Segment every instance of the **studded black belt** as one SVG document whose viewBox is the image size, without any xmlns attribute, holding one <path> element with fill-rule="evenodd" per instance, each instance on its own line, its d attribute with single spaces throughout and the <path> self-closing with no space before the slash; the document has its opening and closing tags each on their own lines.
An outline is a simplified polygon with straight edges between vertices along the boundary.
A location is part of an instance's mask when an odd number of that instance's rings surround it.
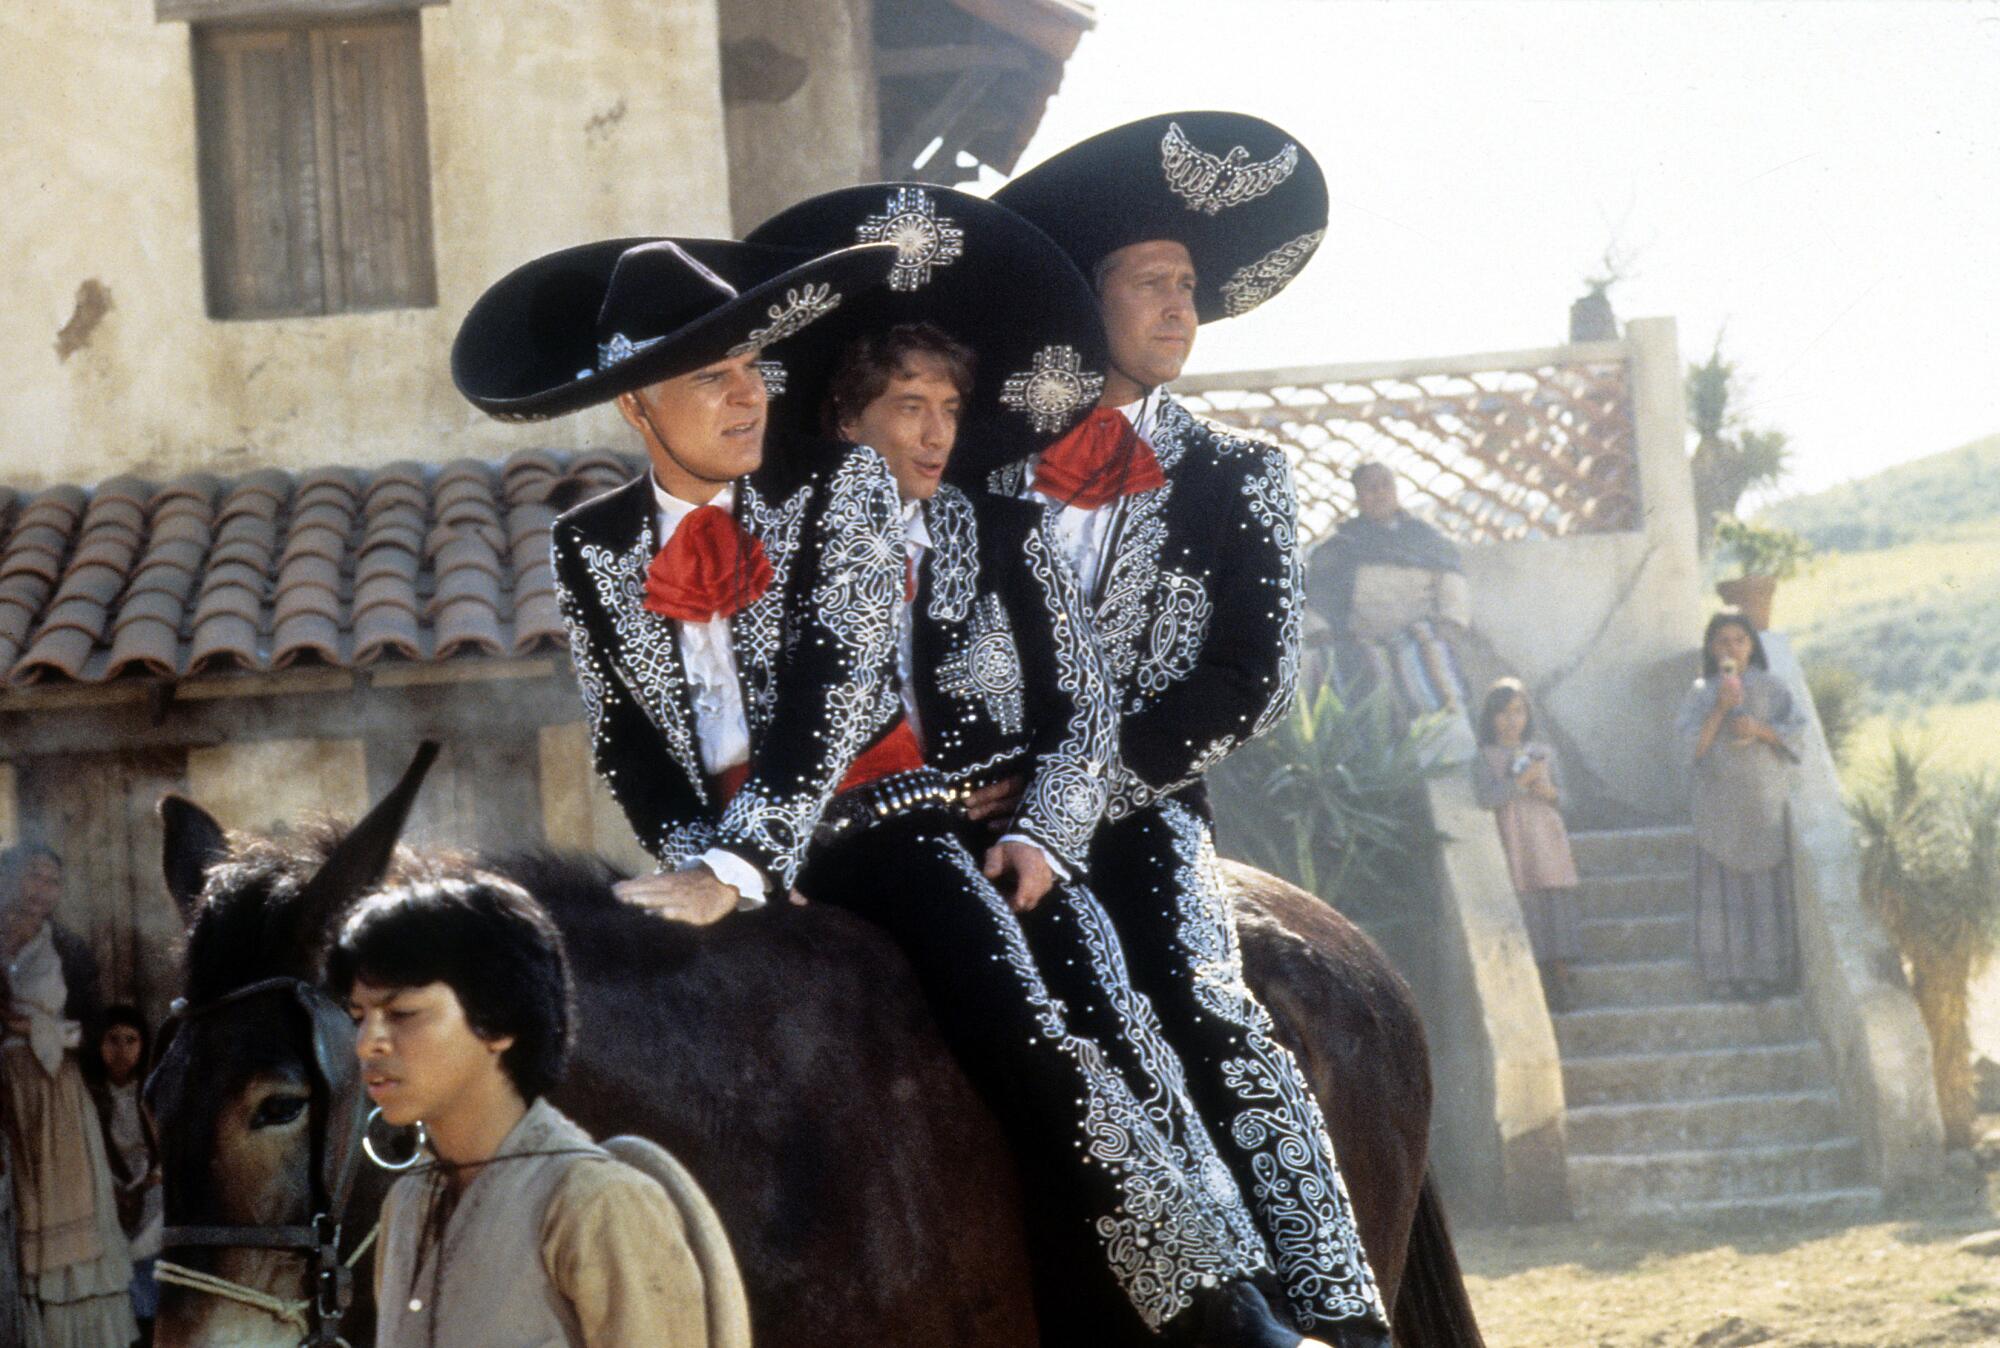
<svg viewBox="0 0 2000 1348">
<path fill-rule="evenodd" d="M 963 821 L 967 791 L 934 768 L 920 768 L 879 778 L 836 795 L 824 811 L 812 837 L 815 846 L 827 846 L 893 820 L 930 815 L 949 825 Z"/>
</svg>

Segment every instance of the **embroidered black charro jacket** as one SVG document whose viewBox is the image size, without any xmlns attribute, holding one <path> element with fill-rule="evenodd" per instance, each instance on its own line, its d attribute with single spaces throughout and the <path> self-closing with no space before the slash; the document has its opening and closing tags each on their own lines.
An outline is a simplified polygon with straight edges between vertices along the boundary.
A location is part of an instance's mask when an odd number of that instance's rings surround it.
<svg viewBox="0 0 2000 1348">
<path fill-rule="evenodd" d="M 1124 498 L 1118 505 L 1093 594 L 1086 597 L 1118 706 L 1118 764 L 1113 775 L 1106 816 L 1114 820 L 1175 794 L 1206 810 L 1201 776 L 1238 746 L 1263 732 L 1287 711 L 1296 688 L 1300 655 L 1302 586 L 1296 543 L 1296 500 L 1289 466 L 1279 448 L 1224 433 L 1198 420 L 1169 395 L 1163 395 L 1148 436 L 1167 481 L 1161 487 Z M 1026 462 L 997 469 L 988 482 L 996 492 L 1019 497 L 1027 486 Z"/>
<path fill-rule="evenodd" d="M 1020 771 L 1029 777 L 1009 832 L 1028 836 L 1078 876 L 1087 866 L 1089 842 L 1103 813 L 1114 750 L 1114 712 L 1104 671 L 1072 571 L 1062 557 L 1043 510 L 1032 502 L 944 485 L 923 507 L 931 545 L 922 555 L 911 616 L 912 683 L 927 764 L 968 785 L 980 785 Z"/>
<path fill-rule="evenodd" d="M 852 447 L 812 444 L 767 454 L 764 468 L 738 482 L 737 519 L 762 544 L 774 575 L 770 588 L 731 620 L 732 644 L 749 734 L 751 774 L 724 808 L 700 763 L 694 711 L 674 621 L 643 607 L 645 574 L 658 546 L 650 474 L 573 509 L 556 520 L 552 538 L 555 579 L 591 728 L 594 759 L 642 844 L 667 868 L 676 868 L 714 846 L 730 850 L 759 867 L 778 890 L 792 885 L 824 806 L 857 754 L 892 726 L 902 712 L 894 678 L 895 614 L 903 582 L 904 548 L 895 485 L 879 455 Z"/>
</svg>

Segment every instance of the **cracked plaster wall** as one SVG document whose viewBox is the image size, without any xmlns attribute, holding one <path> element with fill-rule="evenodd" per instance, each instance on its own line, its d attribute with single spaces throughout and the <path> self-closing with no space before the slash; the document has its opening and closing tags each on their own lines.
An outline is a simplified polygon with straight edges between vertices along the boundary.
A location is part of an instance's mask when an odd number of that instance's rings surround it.
<svg viewBox="0 0 2000 1348">
<path fill-rule="evenodd" d="M 459 319 L 483 287 L 535 253 L 595 238 L 657 232 L 729 234 L 729 173 L 719 74 L 717 0 L 597 0 L 582 6 L 530 0 L 459 0 L 421 10 L 439 302 L 435 308 L 275 320 L 211 321 L 204 308 L 189 25 L 154 21 L 153 0 L 56 0 L 0 7 L 0 86 L 9 89 L 10 131 L 0 147 L 0 252 L 19 261 L 0 321 L 0 402 L 10 414 L 0 481 L 25 486 L 132 471 L 157 478 L 182 471 L 498 455 L 523 446 L 623 443 L 614 413 L 594 413 L 537 426 L 507 427 L 474 413 L 451 388 L 447 353 Z M 78 310 L 79 286 L 94 279 L 111 300 L 65 360 L 57 340 Z"/>
</svg>

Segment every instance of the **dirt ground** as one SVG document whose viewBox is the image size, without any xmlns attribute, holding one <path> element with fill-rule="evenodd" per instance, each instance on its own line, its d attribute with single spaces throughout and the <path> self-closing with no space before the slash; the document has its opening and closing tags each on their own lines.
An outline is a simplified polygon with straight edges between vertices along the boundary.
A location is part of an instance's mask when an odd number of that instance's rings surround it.
<svg viewBox="0 0 2000 1348">
<path fill-rule="evenodd" d="M 2000 1176 L 1964 1168 L 1937 1191 L 1891 1208 L 1883 1220 L 1865 1224 L 1720 1229 L 1592 1223 L 1502 1229 L 1460 1228 L 1455 1235 L 1487 1344 L 1494 1348 L 1929 1348 L 2000 1345 L 2000 1257 L 1961 1252 L 1955 1246 L 1968 1235 L 2000 1228 Z M 2000 1136 L 1981 1147 L 1981 1164 L 1990 1168 L 2000 1156 Z"/>
</svg>

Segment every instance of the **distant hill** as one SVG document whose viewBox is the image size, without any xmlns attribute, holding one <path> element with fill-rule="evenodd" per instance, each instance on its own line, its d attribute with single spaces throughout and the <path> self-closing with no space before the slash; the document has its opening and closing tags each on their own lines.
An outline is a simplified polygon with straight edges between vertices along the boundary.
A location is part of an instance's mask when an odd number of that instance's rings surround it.
<svg viewBox="0 0 2000 1348">
<path fill-rule="evenodd" d="M 1820 553 L 1811 571 L 1780 586 L 1775 621 L 1792 634 L 1802 659 L 1810 665 L 1848 668 L 1868 682 L 1876 709 L 1906 717 L 1934 707 L 1963 707 L 2000 700 L 2000 440 L 1999 435 L 1881 472 L 1863 480 L 1775 505 L 1759 516 L 1808 536 Z"/>
<path fill-rule="evenodd" d="M 1772 505 L 1759 518 L 1799 532 L 1821 550 L 1864 551 L 1886 548 L 1917 539 L 1933 537 L 1951 526 L 2000 516 L 2000 435 L 1993 435 L 1951 450 L 1893 467 L 1868 478 Z"/>
</svg>

